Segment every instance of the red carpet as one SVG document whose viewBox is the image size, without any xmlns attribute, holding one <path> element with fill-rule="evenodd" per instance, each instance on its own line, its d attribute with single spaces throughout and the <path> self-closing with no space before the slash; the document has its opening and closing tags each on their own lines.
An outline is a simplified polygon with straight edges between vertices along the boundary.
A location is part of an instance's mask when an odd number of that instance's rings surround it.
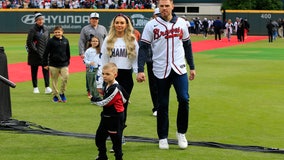
<svg viewBox="0 0 284 160">
<path fill-rule="evenodd" d="M 226 38 L 224 38 L 220 41 L 211 40 L 207 40 L 196 42 L 192 42 L 192 45 L 193 53 L 219 48 L 230 47 L 228 46 L 238 45 L 250 42 L 254 42 L 260 40 L 266 39 L 266 36 L 250 36 L 244 41 L 246 42 L 238 42 L 236 37 L 234 35 L 229 43 Z M 26 64 L 28 63 L 26 62 L 20 62 L 22 63 L 8 64 L 9 81 L 10 80 L 13 82 L 19 82 L 30 81 L 31 79 L 30 66 Z M 85 65 L 83 64 L 82 59 L 78 56 L 74 56 L 71 58 L 71 62 L 69 68 L 69 72 L 72 73 L 80 72 L 85 71 Z M 39 68 L 38 76 L 39 78 L 43 78 L 41 70 L 41 68 Z"/>
<path fill-rule="evenodd" d="M 226 37 L 225 39 L 224 36 L 221 41 L 211 40 L 206 40 L 202 41 L 194 42 L 192 44 L 193 53 L 200 52 L 207 50 L 212 50 L 218 48 L 230 47 L 231 46 L 238 45 L 246 43 L 253 42 L 266 39 L 268 37 L 266 36 L 250 36 L 244 41 L 246 42 L 238 42 L 236 35 L 235 37 L 234 35 L 229 43 Z"/>
<path fill-rule="evenodd" d="M 9 80 L 11 80 L 13 82 L 19 82 L 30 81 L 31 79 L 31 75 L 30 66 L 26 63 L 28 62 L 20 62 L 22 63 L 8 64 L 8 68 Z M 85 65 L 83 64 L 83 60 L 78 56 L 72 56 L 71 59 L 69 68 L 69 72 L 71 73 L 80 72 L 85 70 Z M 38 74 L 38 78 L 43 78 L 41 67 L 39 67 Z"/>
</svg>

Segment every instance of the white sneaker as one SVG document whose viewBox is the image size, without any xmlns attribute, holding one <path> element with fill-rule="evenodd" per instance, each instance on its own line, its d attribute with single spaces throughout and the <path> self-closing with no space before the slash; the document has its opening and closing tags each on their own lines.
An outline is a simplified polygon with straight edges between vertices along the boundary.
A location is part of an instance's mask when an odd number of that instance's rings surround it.
<svg viewBox="0 0 284 160">
<path fill-rule="evenodd" d="M 153 113 L 153 117 L 154 115 L 156 118 L 157 114 L 157 111 L 154 111 Z"/>
<path fill-rule="evenodd" d="M 122 145 L 125 145 L 126 144 L 126 140 L 124 136 L 122 136 Z"/>
<path fill-rule="evenodd" d="M 49 94 L 52 93 L 52 89 L 50 87 L 46 87 L 45 90 L 45 94 Z"/>
<path fill-rule="evenodd" d="M 39 90 L 38 87 L 35 87 L 33 91 L 33 93 L 37 94 L 41 92 Z"/>
<path fill-rule="evenodd" d="M 178 140 L 178 144 L 181 149 L 186 149 L 188 146 L 188 142 L 185 136 L 185 134 L 179 133 L 177 131 L 176 135 Z"/>
<path fill-rule="evenodd" d="M 159 148 L 162 149 L 169 149 L 168 141 L 165 137 L 165 139 L 160 139 L 159 142 Z"/>
</svg>

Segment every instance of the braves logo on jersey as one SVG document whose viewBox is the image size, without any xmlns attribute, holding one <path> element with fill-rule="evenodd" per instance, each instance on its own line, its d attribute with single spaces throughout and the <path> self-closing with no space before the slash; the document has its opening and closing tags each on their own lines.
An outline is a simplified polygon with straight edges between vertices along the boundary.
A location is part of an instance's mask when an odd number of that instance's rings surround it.
<svg viewBox="0 0 284 160">
<path fill-rule="evenodd" d="M 154 36 L 154 40 L 158 39 L 162 36 L 164 36 L 165 39 L 171 39 L 169 38 L 179 37 L 180 41 L 182 39 L 183 35 L 183 30 L 179 27 L 175 28 L 174 28 L 170 30 L 161 31 L 159 28 L 155 28 L 153 31 L 154 35 L 152 36 Z"/>
</svg>

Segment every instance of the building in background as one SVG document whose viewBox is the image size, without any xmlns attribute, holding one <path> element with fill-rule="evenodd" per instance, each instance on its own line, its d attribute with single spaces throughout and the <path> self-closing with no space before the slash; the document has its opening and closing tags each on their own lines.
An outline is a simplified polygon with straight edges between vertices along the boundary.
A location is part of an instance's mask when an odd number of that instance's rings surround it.
<svg viewBox="0 0 284 160">
<path fill-rule="evenodd" d="M 175 9 L 174 10 L 177 15 L 184 15 L 192 17 L 199 16 L 197 17 L 210 16 L 218 16 L 222 15 L 221 9 L 222 3 L 225 0 L 176 0 L 174 1 L 175 7 Z"/>
</svg>

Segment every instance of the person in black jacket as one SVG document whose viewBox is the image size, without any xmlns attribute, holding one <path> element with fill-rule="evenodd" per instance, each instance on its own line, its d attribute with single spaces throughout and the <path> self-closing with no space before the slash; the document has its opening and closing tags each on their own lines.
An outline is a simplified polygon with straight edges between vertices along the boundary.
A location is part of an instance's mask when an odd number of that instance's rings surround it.
<svg viewBox="0 0 284 160">
<path fill-rule="evenodd" d="M 44 67 L 45 69 L 50 71 L 51 74 L 53 94 L 54 95 L 53 100 L 55 102 L 66 102 L 67 100 L 64 93 L 66 89 L 67 81 L 69 77 L 69 69 L 68 67 L 70 63 L 70 47 L 68 39 L 63 36 L 63 28 L 60 26 L 56 26 L 54 29 L 54 36 L 50 39 L 48 41 L 45 52 L 43 56 L 43 61 Z M 59 75 L 61 75 L 62 79 L 61 86 L 59 91 L 57 87 L 58 79 Z"/>
<path fill-rule="evenodd" d="M 117 77 L 118 73 L 118 68 L 116 64 L 111 62 L 105 64 L 102 69 L 103 79 L 106 85 L 104 88 L 104 92 L 103 100 L 93 102 L 97 105 L 103 107 L 103 111 L 101 113 L 101 120 L 97 130 L 95 139 L 97 148 L 99 152 L 98 156 L 95 160 L 107 160 L 108 158 L 106 152 L 107 151 L 106 146 L 106 141 L 109 135 L 113 144 L 113 148 L 115 155 L 115 160 L 122 160 L 123 153 L 122 152 L 122 131 L 124 127 L 124 104 L 128 102 L 129 95 L 124 89 L 121 85 L 119 85 L 115 78 Z"/>
<path fill-rule="evenodd" d="M 28 33 L 26 43 L 26 47 L 28 54 L 28 63 L 31 67 L 31 72 L 33 88 L 34 88 L 33 93 L 40 93 L 39 89 L 38 88 L 37 79 L 38 67 L 42 65 L 42 71 L 44 79 L 45 85 L 45 93 L 48 94 L 52 92 L 51 88 L 48 86 L 50 85 L 49 80 L 49 72 L 43 68 L 42 59 L 43 61 L 43 56 L 47 42 L 50 37 L 50 33 L 48 29 L 44 24 L 44 18 L 42 14 L 37 12 L 35 12 L 35 17 L 34 15 L 35 20 L 35 24 L 31 27 Z"/>
<path fill-rule="evenodd" d="M 221 32 L 223 24 L 221 20 L 220 21 L 220 17 L 217 17 L 217 18 L 213 23 L 215 38 L 215 40 L 217 40 L 221 41 Z"/>
<path fill-rule="evenodd" d="M 237 32 L 238 42 L 244 42 L 245 38 L 244 39 L 245 34 L 243 33 L 245 33 L 244 29 L 245 31 L 245 26 L 244 19 L 241 18 L 240 22 L 238 23 Z"/>
<path fill-rule="evenodd" d="M 266 26 L 268 33 L 268 39 L 269 43 L 272 43 L 273 41 L 273 31 L 274 25 L 272 24 L 272 20 L 269 20 L 269 21 Z"/>
<path fill-rule="evenodd" d="M 203 32 L 204 38 L 207 38 L 208 33 L 209 25 L 207 18 L 204 18 L 203 22 L 202 20 Z"/>
</svg>

